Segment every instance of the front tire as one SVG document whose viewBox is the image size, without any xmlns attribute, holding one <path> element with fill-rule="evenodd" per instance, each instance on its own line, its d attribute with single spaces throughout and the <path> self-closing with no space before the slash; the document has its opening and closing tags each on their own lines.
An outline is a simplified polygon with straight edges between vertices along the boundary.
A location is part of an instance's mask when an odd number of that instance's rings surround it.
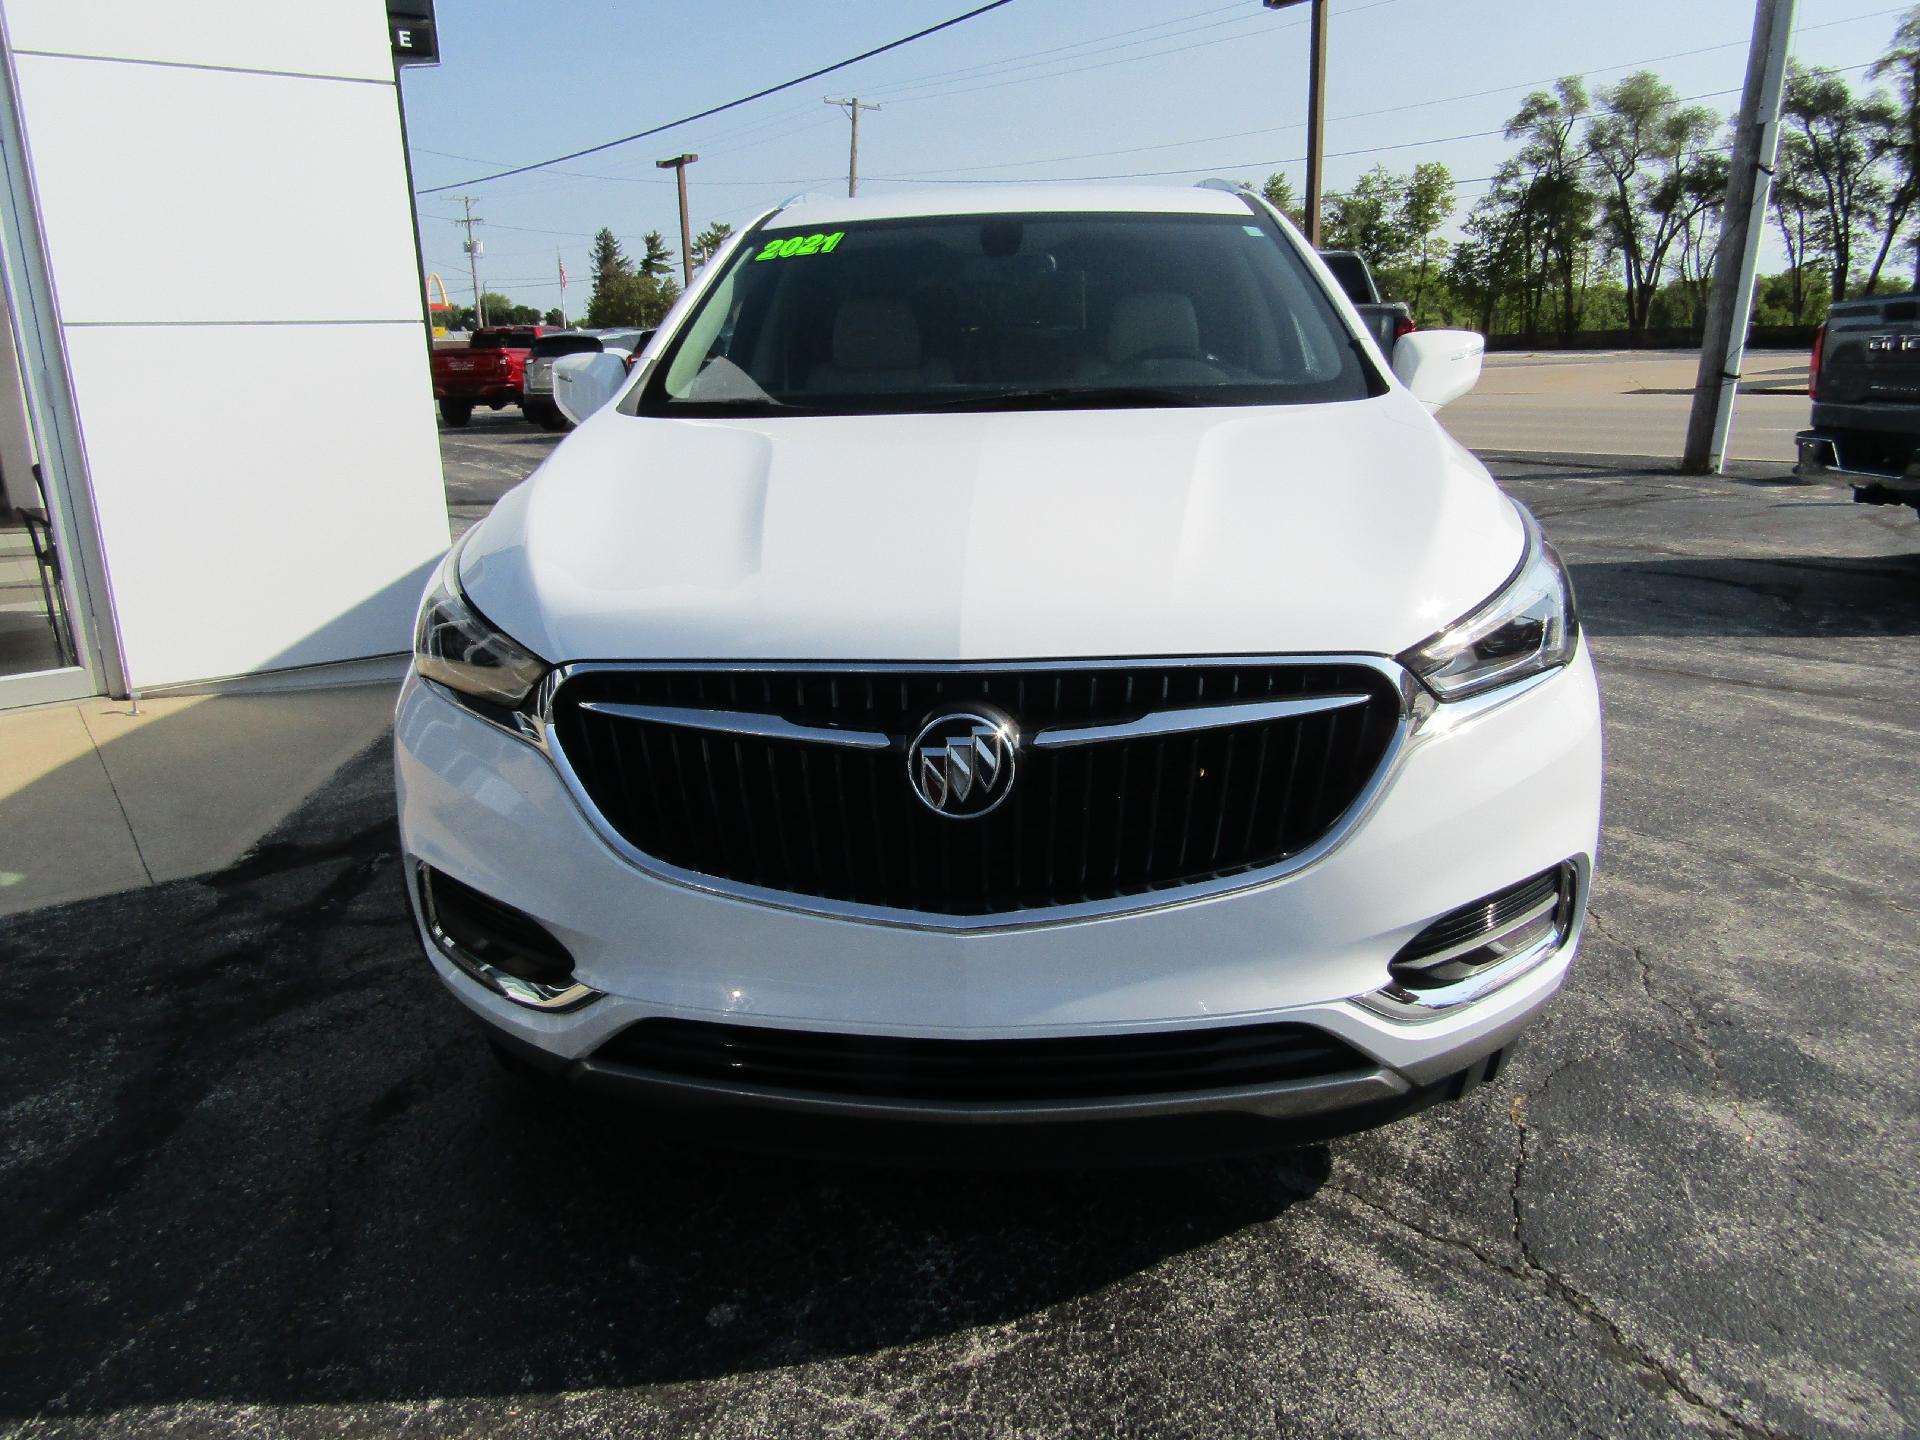
<svg viewBox="0 0 1920 1440">
<path fill-rule="evenodd" d="M 451 428 L 465 428 L 470 422 L 474 407 L 473 402 L 442 399 L 439 403 L 439 412 L 444 423 Z"/>
<path fill-rule="evenodd" d="M 572 424 L 556 404 L 546 401 L 523 402 L 523 412 L 528 420 L 548 432 L 570 431 Z"/>
</svg>

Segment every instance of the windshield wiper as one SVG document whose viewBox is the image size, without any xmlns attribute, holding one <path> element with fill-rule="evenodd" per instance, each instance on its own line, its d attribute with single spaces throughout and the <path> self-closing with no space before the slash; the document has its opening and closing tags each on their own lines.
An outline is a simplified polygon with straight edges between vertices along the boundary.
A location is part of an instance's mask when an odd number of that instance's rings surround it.
<svg viewBox="0 0 1920 1440">
<path fill-rule="evenodd" d="M 1102 387 L 1094 386 L 1063 386 L 1002 391 L 984 391 L 926 405 L 927 410 L 1087 408 L 1140 408 L 1205 405 L 1207 401 L 1191 391 L 1149 386 Z"/>
</svg>

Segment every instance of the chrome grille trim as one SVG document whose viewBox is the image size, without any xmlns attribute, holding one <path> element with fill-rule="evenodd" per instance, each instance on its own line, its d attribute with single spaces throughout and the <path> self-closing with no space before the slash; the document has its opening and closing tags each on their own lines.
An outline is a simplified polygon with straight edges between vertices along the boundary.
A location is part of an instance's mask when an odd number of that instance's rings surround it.
<svg viewBox="0 0 1920 1440">
<path fill-rule="evenodd" d="M 1081 727 L 1057 727 L 1045 729 L 1026 737 L 1025 743 L 1038 747 L 1058 747 L 1159 735 L 1168 735 L 1308 715 L 1367 703 L 1368 697 L 1354 693 L 1309 698 L 1188 707 L 1152 712 L 1132 722 Z"/>
<path fill-rule="evenodd" d="M 534 698 L 527 738 L 548 756 L 581 814 L 608 847 L 635 868 L 659 880 L 711 895 L 815 917 L 933 932 L 988 932 L 1038 929 L 1101 917 L 1158 911 L 1262 886 L 1315 864 L 1344 843 L 1374 807 L 1401 762 L 1426 707 L 1426 693 L 1412 674 L 1389 657 L 1340 652 L 1275 655 L 1142 656 L 1001 661 L 864 661 L 710 660 L 582 661 L 557 666 L 543 680 Z M 1116 897 L 990 914 L 952 915 L 835 900 L 737 882 L 667 863 L 629 843 L 600 811 L 553 731 L 555 695 L 568 680 L 591 673 L 684 672 L 744 675 L 841 673 L 883 676 L 940 673 L 959 676 L 984 672 L 1097 671 L 1145 667 L 1237 666 L 1292 667 L 1348 665 L 1370 668 L 1391 682 L 1401 701 L 1393 732 L 1367 783 L 1324 835 L 1301 850 L 1276 863 L 1227 876 Z M 1230 707 L 1182 707 L 1214 711 Z"/>
<path fill-rule="evenodd" d="M 579 708 L 600 714 L 712 732 L 867 749 L 887 749 L 895 742 L 885 733 L 796 724 L 772 714 L 609 702 L 582 702 Z"/>
</svg>

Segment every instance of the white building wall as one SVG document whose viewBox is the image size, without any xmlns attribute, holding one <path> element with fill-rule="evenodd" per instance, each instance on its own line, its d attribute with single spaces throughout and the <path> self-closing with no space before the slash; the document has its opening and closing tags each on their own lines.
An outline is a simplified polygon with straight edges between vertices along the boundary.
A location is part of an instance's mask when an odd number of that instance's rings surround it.
<svg viewBox="0 0 1920 1440">
<path fill-rule="evenodd" d="M 136 689 L 402 651 L 425 572 L 449 542 L 397 105 L 382 0 L 303 0 L 291 6 L 236 0 L 1 0 L 13 49 L 21 113 L 128 680 Z"/>
</svg>

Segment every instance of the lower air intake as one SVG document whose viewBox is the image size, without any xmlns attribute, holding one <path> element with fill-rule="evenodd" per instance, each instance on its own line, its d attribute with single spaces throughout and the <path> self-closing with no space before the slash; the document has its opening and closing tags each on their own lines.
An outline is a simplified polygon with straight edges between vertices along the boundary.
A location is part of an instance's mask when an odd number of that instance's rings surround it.
<svg viewBox="0 0 1920 1440">
<path fill-rule="evenodd" d="M 1134 1034 L 1022 1039 L 953 1040 L 835 1034 L 660 1018 L 641 1021 L 617 1034 L 592 1055 L 596 1062 L 652 1073 L 770 1090 L 854 1097 L 956 1102 L 1046 1101 L 1171 1094 L 1314 1078 L 1373 1068 L 1373 1062 L 1331 1035 L 1307 1025 L 1275 1024 Z"/>
</svg>

